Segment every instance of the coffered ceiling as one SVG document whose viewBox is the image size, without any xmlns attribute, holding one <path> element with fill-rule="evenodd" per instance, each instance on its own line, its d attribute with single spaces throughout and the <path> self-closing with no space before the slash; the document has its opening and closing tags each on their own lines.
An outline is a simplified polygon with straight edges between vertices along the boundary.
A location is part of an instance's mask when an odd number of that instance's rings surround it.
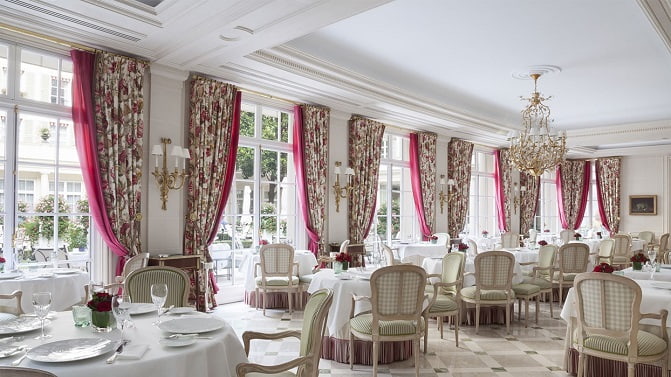
<svg viewBox="0 0 671 377">
<path fill-rule="evenodd" d="M 492 146 L 505 146 L 508 131 L 520 128 L 519 114 L 524 105 L 518 96 L 528 96 L 534 87 L 531 80 L 515 78 L 532 70 L 546 72 L 539 81 L 539 91 L 553 97 L 549 103 L 556 127 L 567 131 L 573 157 L 639 154 L 671 154 L 671 0 L 394 0 L 84 0 L 36 1 L 0 0 L 0 23 L 77 43 L 140 56 L 158 64 L 219 77 L 249 89 L 292 100 L 325 105 L 339 111 L 364 115 L 404 128 L 432 130 L 446 137 L 460 137 Z"/>
</svg>

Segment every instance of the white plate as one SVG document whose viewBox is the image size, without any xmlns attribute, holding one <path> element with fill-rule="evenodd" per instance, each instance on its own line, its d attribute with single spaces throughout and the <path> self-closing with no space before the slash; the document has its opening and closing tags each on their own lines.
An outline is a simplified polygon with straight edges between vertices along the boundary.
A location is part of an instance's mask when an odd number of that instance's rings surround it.
<svg viewBox="0 0 671 377">
<path fill-rule="evenodd" d="M 71 268 L 60 268 L 58 269 L 54 269 L 52 272 L 57 275 L 66 275 L 75 274 L 81 271 L 82 270 Z"/>
<path fill-rule="evenodd" d="M 0 322 L 12 320 L 16 319 L 17 317 L 16 315 L 9 313 L 0 313 Z"/>
<path fill-rule="evenodd" d="M 130 315 L 138 315 L 143 314 L 150 313 L 152 312 L 156 314 L 157 310 L 153 304 L 147 303 L 131 303 Z"/>
<path fill-rule="evenodd" d="M 196 309 L 193 307 L 175 307 L 171 309 L 170 308 L 169 314 L 175 314 L 175 315 L 191 313 L 195 311 Z"/>
<path fill-rule="evenodd" d="M 3 273 L 0 273 L 0 280 L 13 279 L 17 278 L 22 276 L 22 274 L 18 272 L 7 272 Z"/>
<path fill-rule="evenodd" d="M 9 357 L 15 355 L 23 350 L 23 348 L 19 346 L 15 345 L 0 345 L 0 358 L 4 358 Z"/>
<path fill-rule="evenodd" d="M 116 349 L 118 344 L 112 340 L 100 338 L 80 338 L 78 339 L 71 339 L 52 342 L 43 344 L 35 347 L 28 351 L 27 356 L 31 360 L 43 362 L 64 362 L 80 360 L 91 358 L 105 354 Z"/>
<path fill-rule="evenodd" d="M 169 347 L 181 347 L 190 345 L 195 343 L 196 342 L 196 338 L 195 336 L 192 336 L 188 337 L 181 337 L 169 339 L 165 338 L 160 339 L 159 342 L 161 345 Z"/>
<path fill-rule="evenodd" d="M 667 283 L 663 282 L 651 282 L 650 285 L 651 286 L 655 288 L 662 289 L 671 290 L 671 282 Z"/>
<path fill-rule="evenodd" d="M 200 316 L 192 317 L 187 316 L 163 322 L 161 322 L 158 326 L 161 330 L 173 333 L 203 333 L 217 330 L 225 326 L 226 322 L 218 318 L 210 317 L 205 318 Z"/>
<path fill-rule="evenodd" d="M 346 273 L 342 273 L 335 276 L 340 280 L 351 280 L 353 277 L 350 275 Z"/>
<path fill-rule="evenodd" d="M 18 318 L 0 323 L 0 335 L 6 335 L 23 333 L 35 330 L 40 329 L 41 325 L 39 319 L 35 317 L 18 317 Z M 50 321 L 47 319 L 45 322 L 45 327 L 49 325 Z"/>
</svg>

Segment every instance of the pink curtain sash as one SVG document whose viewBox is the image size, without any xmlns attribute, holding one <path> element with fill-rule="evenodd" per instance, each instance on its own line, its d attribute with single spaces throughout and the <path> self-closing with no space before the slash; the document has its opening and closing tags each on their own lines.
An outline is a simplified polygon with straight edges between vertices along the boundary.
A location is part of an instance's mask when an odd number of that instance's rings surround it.
<svg viewBox="0 0 671 377">
<path fill-rule="evenodd" d="M 501 171 L 501 155 L 500 150 L 494 150 L 494 174 L 495 196 L 495 204 L 497 213 L 498 227 L 501 232 L 506 232 L 507 230 L 506 218 L 505 209 L 505 194 L 503 188 L 504 184 L 503 179 L 503 175 Z"/>
<path fill-rule="evenodd" d="M 95 55 L 84 51 L 74 50 L 70 52 L 73 62 L 73 75 L 72 92 L 73 100 L 72 113 L 74 125 L 75 141 L 77 151 L 80 161 L 83 179 L 89 202 L 90 213 L 102 238 L 111 251 L 119 257 L 116 268 L 116 274 L 120 275 L 129 252 L 127 248 L 119 242 L 115 235 L 107 216 L 103 193 L 98 160 L 95 122 L 93 118 L 94 109 L 93 102 L 93 82 L 95 62 Z"/>
<path fill-rule="evenodd" d="M 308 248 L 314 255 L 318 257 L 320 239 L 319 235 L 314 229 L 311 222 L 307 203 L 309 199 L 307 191 L 307 183 L 305 178 L 303 140 L 303 122 L 302 109 L 300 105 L 294 105 L 294 130 L 293 134 L 294 140 L 292 147 L 294 157 L 294 161 L 296 180 L 296 187 L 299 200 L 300 210 L 305 223 L 306 232 L 309 238 Z"/>
<path fill-rule="evenodd" d="M 410 176 L 413 196 L 415 208 L 418 215 L 420 225 L 420 229 L 425 239 L 432 235 L 433 233 L 432 229 L 428 226 L 424 209 L 423 195 L 422 191 L 420 167 L 419 166 L 419 156 L 418 135 L 415 133 L 410 133 L 409 156 Z"/>
</svg>

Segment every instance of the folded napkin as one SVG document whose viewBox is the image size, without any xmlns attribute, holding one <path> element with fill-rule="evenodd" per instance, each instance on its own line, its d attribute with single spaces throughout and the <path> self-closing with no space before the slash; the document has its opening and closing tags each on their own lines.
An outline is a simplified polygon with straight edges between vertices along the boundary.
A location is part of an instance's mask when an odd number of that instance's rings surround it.
<svg viewBox="0 0 671 377">
<path fill-rule="evenodd" d="M 119 354 L 117 358 L 119 359 L 134 360 L 138 360 L 142 358 L 149 348 L 148 344 L 127 344 L 124 348 L 121 354 Z"/>
<path fill-rule="evenodd" d="M 5 321 L 12 320 L 16 318 L 17 318 L 17 316 L 13 314 L 9 313 L 0 313 L 0 322 Z"/>
</svg>

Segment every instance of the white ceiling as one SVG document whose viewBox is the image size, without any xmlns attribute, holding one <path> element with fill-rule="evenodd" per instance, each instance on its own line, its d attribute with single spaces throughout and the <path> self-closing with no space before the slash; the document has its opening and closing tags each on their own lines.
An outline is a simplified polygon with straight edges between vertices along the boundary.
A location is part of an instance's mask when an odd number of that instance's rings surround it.
<svg viewBox="0 0 671 377">
<path fill-rule="evenodd" d="M 527 73 L 530 66 L 554 66 L 561 72 L 544 75 L 539 82 L 539 91 L 553 97 L 549 102 L 557 128 L 567 130 L 573 156 L 595 157 L 607 155 L 671 153 L 671 0 L 419 0 L 162 0 L 80 0 L 42 1 L 2 0 L 0 22 L 66 40 L 142 56 L 155 63 L 223 78 L 246 88 L 298 101 L 327 105 L 338 111 L 369 116 L 390 124 L 411 129 L 425 129 L 490 145 L 505 146 L 507 131 L 519 127 L 520 95 L 528 96 L 533 87 L 531 81 L 513 78 L 513 73 Z"/>
</svg>

